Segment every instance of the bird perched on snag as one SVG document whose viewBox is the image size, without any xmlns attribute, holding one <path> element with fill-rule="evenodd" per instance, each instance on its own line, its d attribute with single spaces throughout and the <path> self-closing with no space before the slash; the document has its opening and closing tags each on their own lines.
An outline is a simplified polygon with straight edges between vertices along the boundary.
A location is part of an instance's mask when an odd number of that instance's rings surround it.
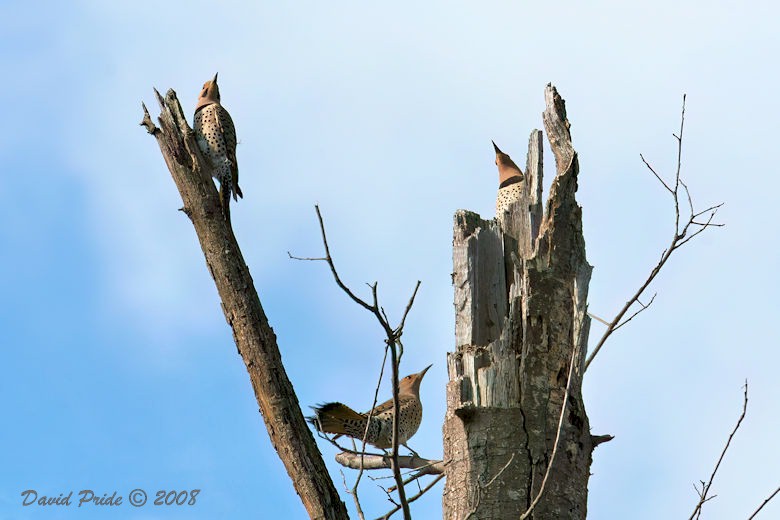
<svg viewBox="0 0 780 520">
<path fill-rule="evenodd" d="M 366 442 L 384 450 L 392 447 L 393 400 L 391 399 L 378 405 L 369 412 L 360 413 L 341 403 L 335 402 L 327 403 L 313 408 L 315 415 L 307 419 L 320 432 L 349 436 L 361 441 L 365 438 Z M 418 373 L 409 375 L 399 381 L 399 420 L 398 445 L 404 445 L 415 434 L 420 425 L 422 417 L 422 404 L 419 396 L 420 384 L 425 374 L 432 365 Z"/>
<path fill-rule="evenodd" d="M 510 204 L 520 199 L 522 192 L 522 183 L 524 176 L 520 169 L 509 156 L 501 151 L 495 142 L 491 141 L 493 145 L 496 155 L 495 163 L 498 167 L 499 181 L 499 187 L 496 202 L 496 218 L 503 224 L 504 213 Z"/>
<path fill-rule="evenodd" d="M 223 215 L 226 221 L 230 223 L 230 211 L 229 206 L 231 194 L 236 201 L 243 195 L 238 183 L 238 167 L 236 157 L 237 138 L 233 121 L 227 110 L 221 105 L 219 88 L 217 84 L 217 73 L 214 78 L 204 83 L 197 102 L 194 118 L 194 128 L 197 142 L 202 154 L 211 163 L 213 176 L 220 182 L 220 199 Z"/>
</svg>

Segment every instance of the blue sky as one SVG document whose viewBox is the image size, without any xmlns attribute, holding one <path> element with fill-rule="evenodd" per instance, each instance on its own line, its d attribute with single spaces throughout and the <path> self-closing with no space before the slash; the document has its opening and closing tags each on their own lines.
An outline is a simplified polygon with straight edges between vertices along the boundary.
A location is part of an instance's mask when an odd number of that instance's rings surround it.
<svg viewBox="0 0 780 520">
<path fill-rule="evenodd" d="M 552 81 L 564 95 L 581 164 L 580 192 L 589 262 L 594 266 L 589 310 L 609 318 L 641 282 L 671 237 L 671 201 L 638 160 L 640 151 L 668 176 L 673 170 L 682 93 L 689 94 L 683 172 L 698 205 L 726 202 L 719 218 L 727 227 L 709 232 L 678 253 L 651 289 L 659 293 L 653 308 L 612 337 L 587 374 L 583 390 L 593 431 L 617 436 L 595 451 L 589 501 L 590 518 L 687 518 L 697 499 L 691 485 L 706 477 L 739 413 L 743 380 L 751 382 L 749 413 L 723 465 L 704 515 L 708 519 L 745 518 L 780 482 L 780 451 L 777 447 L 780 344 L 777 328 L 780 248 L 776 240 L 778 98 L 776 7 L 772 2 L 654 2 L 643 7 L 626 3 L 399 2 L 384 8 L 357 2 L 322 3 L 88 2 L 40 5 L 9 0 L 0 4 L 0 57 L 7 124 L 1 125 L 0 242 L 0 312 L 5 358 L 0 374 L 0 397 L 6 420 L 0 432 L 0 519 L 106 518 L 105 510 L 22 508 L 20 493 L 28 488 L 51 495 L 88 488 L 102 493 L 202 488 L 196 507 L 114 507 L 113 519 L 304 518 L 304 510 L 272 449 L 196 240 L 155 142 L 139 126 L 142 100 L 157 114 L 151 87 L 175 89 L 189 114 L 202 83 L 218 71 L 223 100 L 237 124 L 243 199 L 233 210 L 234 227 L 302 405 L 337 399 L 367 408 L 381 358 L 381 330 L 336 289 L 324 265 L 290 261 L 286 252 L 315 257 L 322 252 L 313 205 L 320 203 L 341 274 L 354 288 L 378 280 L 383 305 L 398 317 L 417 279 L 423 284 L 406 329 L 404 374 L 434 363 L 422 386 L 426 418 L 412 445 L 424 456 L 440 456 L 447 352 L 454 348 L 451 273 L 451 215 L 462 207 L 492 218 L 496 181 L 491 138 L 522 164 L 528 133 L 542 124 L 543 88 Z M 364 508 L 375 517 L 388 507 L 374 482 L 363 481 Z M 415 518 L 440 517 L 440 485 L 414 506 Z M 320 445 L 339 486 L 333 447 Z M 780 501 L 767 506 L 762 518 L 780 517 Z M 591 347 L 603 328 L 593 323 Z"/>
</svg>

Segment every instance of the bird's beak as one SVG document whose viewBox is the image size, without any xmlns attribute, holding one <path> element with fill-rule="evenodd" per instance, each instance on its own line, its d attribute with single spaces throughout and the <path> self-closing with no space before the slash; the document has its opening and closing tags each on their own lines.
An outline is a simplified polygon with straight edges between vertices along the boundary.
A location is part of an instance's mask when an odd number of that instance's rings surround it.
<svg viewBox="0 0 780 520">
<path fill-rule="evenodd" d="M 420 372 L 418 374 L 420 379 L 422 379 L 425 374 L 433 365 L 431 364 Z"/>
<path fill-rule="evenodd" d="M 216 72 L 214 77 L 212 81 L 214 85 L 215 84 L 217 83 L 217 80 L 218 72 Z"/>
<path fill-rule="evenodd" d="M 497 154 L 499 154 L 503 153 L 498 147 L 495 143 L 495 142 L 491 140 L 491 142 L 493 145 L 494 149 Z"/>
</svg>

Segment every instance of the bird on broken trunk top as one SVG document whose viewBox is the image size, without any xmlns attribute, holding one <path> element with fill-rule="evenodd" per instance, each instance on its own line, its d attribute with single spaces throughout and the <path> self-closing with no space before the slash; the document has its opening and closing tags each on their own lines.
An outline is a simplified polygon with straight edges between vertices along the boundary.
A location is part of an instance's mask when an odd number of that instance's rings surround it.
<svg viewBox="0 0 780 520">
<path fill-rule="evenodd" d="M 220 199 L 223 215 L 226 221 L 230 223 L 230 210 L 229 206 L 231 194 L 236 201 L 243 195 L 238 183 L 238 169 L 236 157 L 237 138 L 233 121 L 227 110 L 221 105 L 219 88 L 217 84 L 217 73 L 214 78 L 204 83 L 197 102 L 194 118 L 194 129 L 198 145 L 202 154 L 212 164 L 212 174 L 220 183 Z"/>
<path fill-rule="evenodd" d="M 360 441 L 365 437 L 366 442 L 384 450 L 392 447 L 393 415 L 393 399 L 391 398 L 366 413 L 359 413 L 341 403 L 335 402 L 327 403 L 313 408 L 315 415 L 307 419 L 320 432 L 337 434 L 336 438 L 341 435 L 346 435 Z M 398 444 L 406 446 L 406 442 L 417 432 L 422 419 L 422 404 L 419 396 L 420 384 L 425 374 L 432 365 L 430 365 L 418 373 L 409 375 L 399 381 L 399 417 Z"/>
<path fill-rule="evenodd" d="M 499 181 L 499 187 L 496 202 L 496 217 L 503 226 L 504 213 L 510 204 L 519 200 L 522 193 L 522 183 L 524 176 L 521 170 L 507 154 L 503 153 L 492 140 L 493 145 L 496 155 L 495 163 L 498 167 Z"/>
</svg>

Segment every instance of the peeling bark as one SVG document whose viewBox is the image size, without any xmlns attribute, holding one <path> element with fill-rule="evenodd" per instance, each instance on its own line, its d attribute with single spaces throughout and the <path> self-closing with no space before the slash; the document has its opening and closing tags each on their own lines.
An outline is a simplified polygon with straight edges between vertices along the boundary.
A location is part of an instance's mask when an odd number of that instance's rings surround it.
<svg viewBox="0 0 780 520">
<path fill-rule="evenodd" d="M 580 209 L 576 201 L 578 162 L 571 140 L 564 102 L 551 84 L 545 90 L 546 109 L 543 116 L 547 136 L 556 159 L 557 170 L 544 212 L 542 208 L 542 133 L 536 129 L 531 133 L 522 200 L 510 206 L 503 231 L 496 220 L 485 220 L 475 213 L 461 210 L 455 214 L 453 250 L 456 321 L 456 351 L 448 355 L 447 410 L 444 427 L 444 456 L 447 480 L 443 497 L 444 519 L 492 519 L 517 518 L 526 511 L 539 493 L 554 448 L 572 356 L 576 356 L 558 447 L 543 494 L 529 518 L 538 519 L 585 519 L 587 508 L 587 489 L 593 446 L 580 390 L 590 322 L 585 309 L 591 267 L 586 261 Z"/>
</svg>

